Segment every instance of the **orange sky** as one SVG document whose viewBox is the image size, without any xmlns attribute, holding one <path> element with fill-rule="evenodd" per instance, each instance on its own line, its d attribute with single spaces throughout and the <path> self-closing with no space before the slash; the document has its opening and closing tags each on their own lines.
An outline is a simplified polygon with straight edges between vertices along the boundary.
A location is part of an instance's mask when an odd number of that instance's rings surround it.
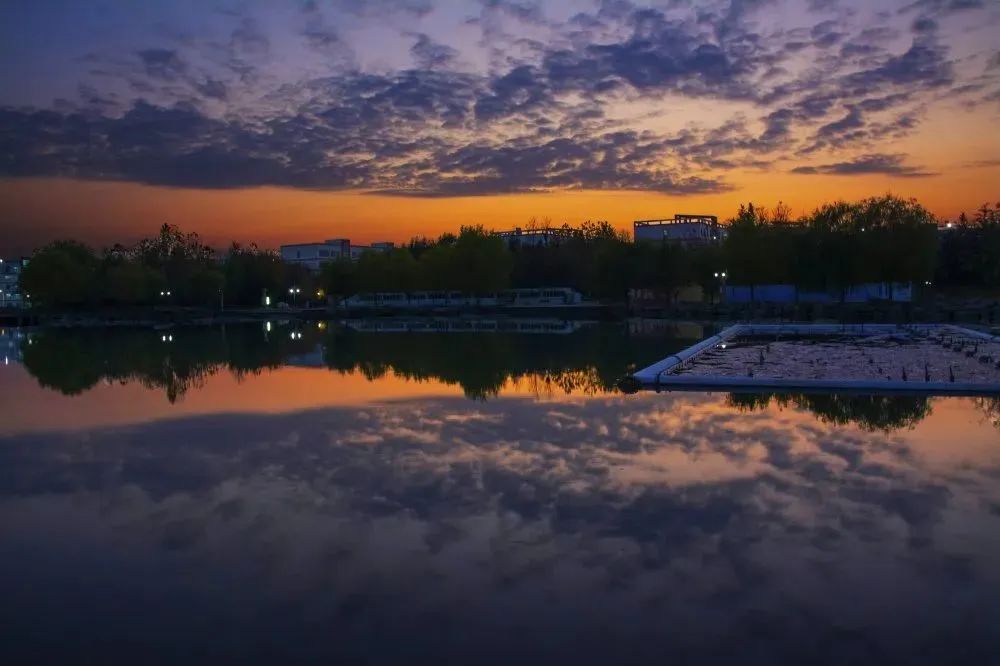
<svg viewBox="0 0 1000 666">
<path fill-rule="evenodd" d="M 114 182 L 79 181 L 64 179 L 0 179 L 0 218 L 4 227 L 0 248 L 4 254 L 27 253 L 39 245 L 58 238 L 76 238 L 100 247 L 117 241 L 130 242 L 154 233 L 161 223 L 171 223 L 201 234 L 212 245 L 223 246 L 234 240 L 272 247 L 285 243 L 348 237 L 357 242 L 384 240 L 403 242 L 415 235 L 435 236 L 471 223 L 498 229 L 522 225 L 533 216 L 576 225 L 587 219 L 606 219 L 621 229 L 631 229 L 631 220 L 695 212 L 730 217 L 742 200 L 770 206 L 780 200 L 790 205 L 796 215 L 835 198 L 854 199 L 887 193 L 916 197 L 938 216 L 951 217 L 1000 197 L 1000 170 L 1000 166 L 958 170 L 929 178 L 894 178 L 876 175 L 849 177 L 746 172 L 739 176 L 739 189 L 725 193 L 682 197 L 635 191 L 579 191 L 452 198 L 420 198 L 367 195 L 355 192 L 322 192 L 275 188 L 220 190 L 183 189 Z"/>
</svg>

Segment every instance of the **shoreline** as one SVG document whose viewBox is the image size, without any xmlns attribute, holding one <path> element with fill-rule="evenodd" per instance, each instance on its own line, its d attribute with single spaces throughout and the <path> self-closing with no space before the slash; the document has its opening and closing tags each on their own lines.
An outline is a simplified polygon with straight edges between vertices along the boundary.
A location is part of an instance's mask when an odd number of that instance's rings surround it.
<svg viewBox="0 0 1000 666">
<path fill-rule="evenodd" d="M 335 307 L 269 308 L 229 308 L 222 312 L 216 309 L 187 307 L 154 307 L 49 310 L 40 308 L 0 310 L 0 326 L 45 326 L 64 327 L 206 325 L 274 320 L 293 320 L 312 321 L 347 318 L 356 319 L 402 317 L 471 317 L 550 318 L 569 320 L 623 321 L 627 319 L 651 319 L 717 322 L 764 321 L 836 322 L 841 323 L 967 323 L 987 328 L 1000 326 L 1000 299 L 951 299 L 912 303 L 823 304 L 716 304 L 698 303 L 657 306 L 621 302 L 552 306 L 517 306 L 495 307 L 472 306 L 417 308 L 349 308 Z"/>
</svg>

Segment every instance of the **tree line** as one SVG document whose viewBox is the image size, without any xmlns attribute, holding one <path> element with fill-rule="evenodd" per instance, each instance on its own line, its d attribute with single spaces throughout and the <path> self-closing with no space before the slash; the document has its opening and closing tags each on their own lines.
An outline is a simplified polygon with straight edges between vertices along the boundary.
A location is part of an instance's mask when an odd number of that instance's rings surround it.
<svg viewBox="0 0 1000 666">
<path fill-rule="evenodd" d="M 481 226 L 464 226 L 458 234 L 445 233 L 436 239 L 415 238 L 402 247 L 327 262 L 316 276 L 301 266 L 282 262 L 275 252 L 235 244 L 221 257 L 194 235 L 165 224 L 158 235 L 130 247 L 117 245 L 99 252 L 76 241 L 58 241 L 37 250 L 22 273 L 22 290 L 35 303 L 56 306 L 179 304 L 203 306 L 260 305 L 263 296 L 298 303 L 330 297 L 340 300 L 359 293 L 449 290 L 478 295 L 514 287 L 570 287 L 596 299 L 624 300 L 634 288 L 665 292 L 697 284 L 709 295 L 716 294 L 723 281 L 731 285 L 790 284 L 804 290 L 843 294 L 853 286 L 866 283 L 931 283 L 946 287 L 1000 288 L 1000 205 L 983 207 L 970 218 L 965 215 L 941 231 L 933 215 L 914 200 L 885 195 L 856 202 L 833 202 L 795 219 L 781 203 L 771 210 L 748 203 L 727 221 L 724 241 L 708 244 L 632 242 L 630 235 L 603 221 L 589 221 L 574 229 L 566 225 L 551 230 L 553 241 L 545 245 L 513 245 Z"/>
<path fill-rule="evenodd" d="M 149 389 L 162 391 L 170 403 L 179 400 L 218 373 L 229 372 L 238 379 L 282 367 L 288 358 L 321 348 L 325 368 L 342 374 L 359 373 L 372 382 L 390 373 L 414 381 L 438 381 L 461 387 L 467 397 L 479 400 L 492 399 L 511 383 L 542 396 L 557 394 L 601 394 L 614 392 L 621 376 L 668 353 L 691 344 L 689 339 L 634 335 L 621 325 L 588 326 L 567 335 L 528 335 L 505 332 L 470 335 L 459 333 L 366 333 L 335 325 L 314 327 L 238 325 L 224 327 L 184 327 L 172 329 L 170 342 L 163 341 L 161 334 L 144 328 L 75 329 L 49 328 L 33 333 L 32 344 L 22 346 L 24 366 L 40 385 L 71 396 L 87 392 L 102 382 L 137 383 Z M 825 421 L 836 424 L 857 423 L 867 430 L 888 430 L 914 426 L 931 412 L 927 397 L 849 395 L 729 394 L 728 404 L 743 411 L 765 410 L 772 403 L 809 410 Z M 1000 428 L 1000 399 L 985 398 L 976 402 L 985 415 Z"/>
<path fill-rule="evenodd" d="M 163 225 L 156 236 L 144 239 L 132 246 L 117 245 L 98 251 L 78 241 L 66 240 L 53 242 L 35 251 L 21 273 L 21 289 L 32 304 L 59 307 L 91 307 L 105 305 L 131 306 L 140 305 L 177 305 L 220 307 L 224 304 L 243 305 L 260 305 L 263 293 L 281 297 L 294 285 L 304 289 L 304 299 L 314 295 L 314 278 L 303 267 L 283 263 L 275 252 L 233 243 L 226 254 L 221 257 L 194 233 L 184 233 L 174 225 Z"/>
<path fill-rule="evenodd" d="M 359 262 L 339 261 L 326 265 L 320 281 L 329 293 L 343 299 L 357 293 L 447 289 L 476 294 L 512 287 L 567 286 L 599 299 L 624 300 L 633 288 L 667 292 L 694 284 L 713 296 L 724 282 L 751 287 L 769 284 L 788 284 L 807 291 L 822 291 L 843 296 L 848 289 L 866 283 L 905 283 L 1000 288 L 1000 204 L 982 207 L 971 220 L 964 215 L 941 233 L 935 217 L 915 200 L 886 195 L 853 202 L 840 201 L 824 205 L 796 219 L 782 203 L 771 210 L 751 204 L 741 205 L 736 215 L 727 221 L 722 243 L 700 244 L 633 242 L 629 235 L 604 222 L 586 222 L 578 228 L 554 227 L 552 243 L 509 247 L 503 240 L 478 227 L 464 227 L 458 235 L 446 234 L 435 240 L 417 239 L 384 255 L 365 255 Z"/>
</svg>

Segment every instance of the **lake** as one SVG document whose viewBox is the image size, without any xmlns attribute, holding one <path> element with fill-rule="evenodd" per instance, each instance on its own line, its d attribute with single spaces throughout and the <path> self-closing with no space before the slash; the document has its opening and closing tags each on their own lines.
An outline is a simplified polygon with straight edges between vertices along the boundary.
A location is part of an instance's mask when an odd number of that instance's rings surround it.
<svg viewBox="0 0 1000 666">
<path fill-rule="evenodd" d="M 1000 654 L 1000 398 L 617 392 L 617 379 L 714 332 L 699 325 L 649 321 L 622 323 L 414 321 L 269 323 L 212 327 L 10 330 L 0 334 L 0 659 L 4 663 L 655 663 L 692 664 L 999 663 Z"/>
</svg>

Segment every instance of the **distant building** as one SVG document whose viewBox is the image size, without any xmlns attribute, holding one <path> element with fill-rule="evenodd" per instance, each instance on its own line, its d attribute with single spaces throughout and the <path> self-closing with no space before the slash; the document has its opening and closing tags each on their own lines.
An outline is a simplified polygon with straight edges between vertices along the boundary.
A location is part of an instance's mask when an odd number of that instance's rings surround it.
<svg viewBox="0 0 1000 666">
<path fill-rule="evenodd" d="M 635 242 L 644 241 L 653 241 L 660 242 L 667 241 L 685 244 L 706 244 L 722 241 L 727 231 L 720 225 L 716 216 L 708 215 L 679 214 L 670 219 L 634 220 L 634 238 Z"/>
<path fill-rule="evenodd" d="M 510 248 L 521 247 L 542 247 L 556 244 L 571 237 L 573 233 L 571 229 L 557 228 L 533 229 L 525 230 L 517 226 L 513 230 L 498 232 L 494 234 L 503 239 Z"/>
<path fill-rule="evenodd" d="M 0 307 L 21 307 L 25 301 L 20 290 L 20 277 L 22 269 L 28 262 L 28 258 L 17 258 L 15 259 L 0 259 Z"/>
<path fill-rule="evenodd" d="M 0 355 L 4 366 L 23 362 L 22 345 L 26 340 L 30 340 L 30 334 L 18 328 L 0 328 Z"/>
<path fill-rule="evenodd" d="M 305 266 L 311 270 L 318 270 L 323 263 L 345 258 L 356 260 L 363 253 L 367 251 L 390 251 L 395 245 L 391 242 L 384 242 L 374 243 L 369 246 L 359 245 L 352 245 L 349 239 L 330 239 L 322 242 L 282 245 L 280 249 L 281 259 L 286 262 Z"/>
<path fill-rule="evenodd" d="M 350 258 L 354 260 L 358 259 L 362 254 L 369 251 L 382 252 L 388 252 L 395 248 L 394 242 L 377 242 L 367 246 L 359 245 L 350 245 Z"/>
</svg>

